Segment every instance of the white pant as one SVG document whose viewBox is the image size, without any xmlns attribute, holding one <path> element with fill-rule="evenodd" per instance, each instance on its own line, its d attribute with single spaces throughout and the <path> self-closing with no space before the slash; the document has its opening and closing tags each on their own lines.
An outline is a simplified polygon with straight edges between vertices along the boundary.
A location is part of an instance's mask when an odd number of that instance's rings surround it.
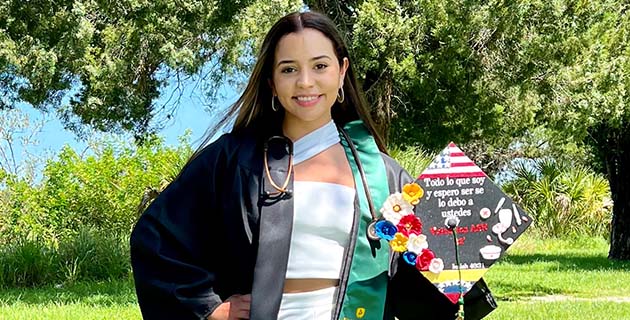
<svg viewBox="0 0 630 320">
<path fill-rule="evenodd" d="M 338 287 L 332 287 L 314 291 L 295 293 L 283 293 L 281 304 L 278 316 L 278 320 L 327 320 L 331 319 L 333 310 L 335 303 L 335 298 Z"/>
</svg>

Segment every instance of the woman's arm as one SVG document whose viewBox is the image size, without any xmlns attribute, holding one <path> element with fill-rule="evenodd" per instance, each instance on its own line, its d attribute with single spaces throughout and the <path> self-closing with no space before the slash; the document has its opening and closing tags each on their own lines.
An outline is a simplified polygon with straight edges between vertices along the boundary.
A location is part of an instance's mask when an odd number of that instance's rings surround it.
<svg viewBox="0 0 630 320">
<path fill-rule="evenodd" d="M 221 172 L 221 151 L 223 142 L 217 140 L 184 168 L 178 178 L 169 185 L 147 209 L 140 218 L 131 235 L 131 259 L 139 305 L 145 319 L 206 319 L 223 301 L 213 290 L 217 274 L 220 252 L 210 246 L 214 237 L 220 237 L 221 228 L 214 184 L 217 175 Z"/>
</svg>

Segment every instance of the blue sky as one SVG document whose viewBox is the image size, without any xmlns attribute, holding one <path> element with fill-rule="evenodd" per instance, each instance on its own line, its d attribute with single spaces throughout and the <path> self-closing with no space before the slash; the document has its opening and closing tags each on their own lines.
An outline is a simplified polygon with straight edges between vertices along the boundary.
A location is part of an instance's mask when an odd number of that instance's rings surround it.
<svg viewBox="0 0 630 320">
<path fill-rule="evenodd" d="M 174 116 L 158 134 L 164 138 L 167 145 L 177 145 L 179 136 L 183 136 L 187 129 L 191 129 L 191 140 L 193 144 L 202 137 L 207 128 L 214 125 L 217 120 L 212 114 L 222 114 L 221 110 L 226 108 L 238 98 L 236 91 L 232 88 L 222 87 L 220 91 L 221 97 L 212 112 L 208 110 L 207 103 L 201 86 L 195 86 L 192 80 L 184 84 L 178 104 L 177 111 Z M 27 114 L 32 123 L 45 118 L 41 132 L 34 137 L 39 141 L 36 145 L 29 145 L 27 150 L 23 150 L 18 143 L 14 143 L 17 162 L 24 161 L 25 151 L 39 159 L 56 155 L 64 145 L 68 145 L 79 152 L 86 148 L 86 142 L 82 141 L 72 132 L 64 129 L 62 124 L 52 111 L 46 115 L 27 104 L 20 104 L 17 108 Z M 161 98 L 156 101 L 156 105 L 161 107 L 166 104 L 166 109 L 173 107 L 176 99 L 172 98 L 168 103 L 169 98 L 174 93 L 176 97 L 179 93 L 173 83 L 162 90 Z M 0 148 L 6 148 L 6 144 L 2 143 Z"/>
</svg>

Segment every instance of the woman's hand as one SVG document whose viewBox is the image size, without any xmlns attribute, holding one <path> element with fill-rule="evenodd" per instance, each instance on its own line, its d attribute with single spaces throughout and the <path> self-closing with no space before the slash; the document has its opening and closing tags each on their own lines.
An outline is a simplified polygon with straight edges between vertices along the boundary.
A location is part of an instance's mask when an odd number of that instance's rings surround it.
<svg viewBox="0 0 630 320">
<path fill-rule="evenodd" d="M 231 296 L 215 309 L 213 313 L 209 316 L 208 320 L 226 320 L 245 319 L 249 319 L 249 315 L 251 302 L 251 294 L 243 295 L 237 295 L 239 294 Z"/>
</svg>

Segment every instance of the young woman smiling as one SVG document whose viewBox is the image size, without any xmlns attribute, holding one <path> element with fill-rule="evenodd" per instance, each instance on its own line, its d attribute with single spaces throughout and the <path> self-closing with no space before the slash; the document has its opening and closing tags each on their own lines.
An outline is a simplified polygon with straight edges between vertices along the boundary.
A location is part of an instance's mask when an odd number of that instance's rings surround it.
<svg viewBox="0 0 630 320">
<path fill-rule="evenodd" d="M 278 21 L 266 36 L 246 89 L 219 126 L 236 117 L 232 131 L 197 151 L 175 181 L 155 200 L 140 218 L 131 236 L 131 252 L 138 300 L 144 317 L 150 319 L 394 319 L 453 319 L 456 308 L 414 269 L 398 265 L 387 244 L 369 237 L 368 225 L 379 217 L 374 208 L 412 179 L 397 163 L 386 155 L 382 139 L 375 127 L 355 76 L 346 46 L 332 22 L 319 12 L 291 13 Z"/>
</svg>

